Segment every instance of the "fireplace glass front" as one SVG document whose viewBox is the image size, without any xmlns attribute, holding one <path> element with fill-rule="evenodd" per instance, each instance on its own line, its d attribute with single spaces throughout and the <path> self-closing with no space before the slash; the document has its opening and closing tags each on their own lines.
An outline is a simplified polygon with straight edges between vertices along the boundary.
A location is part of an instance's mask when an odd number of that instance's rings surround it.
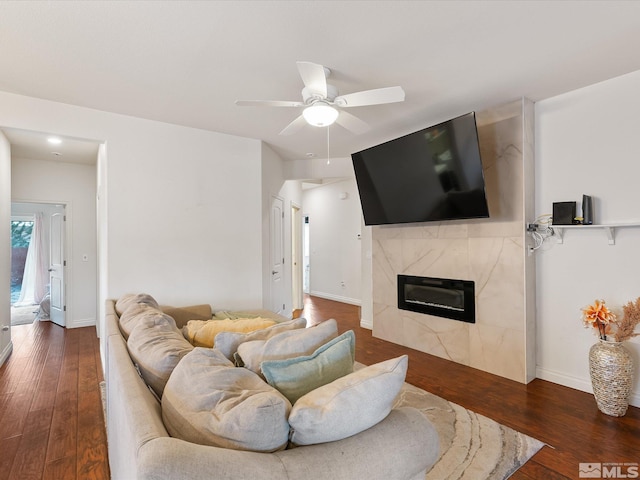
<svg viewBox="0 0 640 480">
<path fill-rule="evenodd" d="M 398 275 L 398 308 L 411 311 L 433 315 L 471 323 L 475 323 L 475 290 L 473 281 L 412 276 Z"/>
</svg>

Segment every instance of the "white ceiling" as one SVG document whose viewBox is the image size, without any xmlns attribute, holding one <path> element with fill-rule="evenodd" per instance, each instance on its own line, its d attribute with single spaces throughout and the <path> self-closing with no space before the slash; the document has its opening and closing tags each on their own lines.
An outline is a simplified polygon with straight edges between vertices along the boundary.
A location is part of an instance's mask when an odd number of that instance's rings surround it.
<svg viewBox="0 0 640 480">
<path fill-rule="evenodd" d="M 291 137 L 277 134 L 301 112 L 290 108 L 236 107 L 235 99 L 300 100 L 301 82 L 294 62 L 301 60 L 323 64 L 333 71 L 330 80 L 342 94 L 399 84 L 407 91 L 405 103 L 349 109 L 373 127 L 369 132 L 356 136 L 337 126 L 330 128 L 330 156 L 340 157 L 455 116 L 522 97 L 540 100 L 640 69 L 640 1 L 252 1 L 66 1 L 0 1 L 0 90 L 113 112 L 263 140 L 286 159 L 302 159 L 308 152 L 323 157 L 327 155 L 326 130 L 307 126 Z"/>
<path fill-rule="evenodd" d="M 96 164 L 99 146 L 98 142 L 88 140 L 55 136 L 49 134 L 4 127 L 2 130 L 11 144 L 11 156 L 15 159 L 24 159 L 52 161 L 90 165 Z M 53 144 L 48 141 L 52 138 L 60 140 L 60 144 Z"/>
</svg>

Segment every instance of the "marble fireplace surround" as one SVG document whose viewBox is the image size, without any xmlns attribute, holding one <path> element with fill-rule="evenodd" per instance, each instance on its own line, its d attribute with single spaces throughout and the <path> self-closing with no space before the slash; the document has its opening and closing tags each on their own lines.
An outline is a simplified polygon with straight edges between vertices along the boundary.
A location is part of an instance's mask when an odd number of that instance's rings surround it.
<svg viewBox="0 0 640 480">
<path fill-rule="evenodd" d="M 531 381 L 535 376 L 535 263 L 527 253 L 525 226 L 526 218 L 533 218 L 534 184 L 533 157 L 533 104 L 525 98 L 496 108 L 476 113 L 490 218 L 459 221 L 377 226 L 372 228 L 373 333 L 376 337 L 524 383 Z M 475 281 L 476 324 L 397 309 L 397 274 L 470 280 Z"/>
</svg>

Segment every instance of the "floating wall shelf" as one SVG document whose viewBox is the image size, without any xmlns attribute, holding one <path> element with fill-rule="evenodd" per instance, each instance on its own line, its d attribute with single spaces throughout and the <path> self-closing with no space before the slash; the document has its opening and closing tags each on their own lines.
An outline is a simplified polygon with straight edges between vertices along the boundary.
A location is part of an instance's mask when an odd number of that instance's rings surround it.
<svg viewBox="0 0 640 480">
<path fill-rule="evenodd" d="M 607 236 L 609 245 L 615 245 L 615 229 L 619 228 L 640 227 L 640 223 L 621 223 L 619 224 L 586 225 L 551 225 L 557 238 L 557 242 L 561 244 L 563 243 L 563 237 L 565 230 L 582 229 L 600 229 L 604 230 Z"/>
</svg>

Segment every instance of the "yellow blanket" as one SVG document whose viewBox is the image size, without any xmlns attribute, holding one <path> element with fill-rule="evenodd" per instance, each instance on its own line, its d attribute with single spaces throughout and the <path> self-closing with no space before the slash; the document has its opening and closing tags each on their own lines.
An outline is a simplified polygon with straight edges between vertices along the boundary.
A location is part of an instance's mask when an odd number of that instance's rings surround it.
<svg viewBox="0 0 640 480">
<path fill-rule="evenodd" d="M 277 323 L 273 320 L 260 317 L 255 318 L 247 318 L 216 320 L 189 320 L 182 330 L 184 337 L 192 344 L 197 347 L 213 347 L 216 334 L 225 331 L 245 333 L 269 327 Z"/>
</svg>

